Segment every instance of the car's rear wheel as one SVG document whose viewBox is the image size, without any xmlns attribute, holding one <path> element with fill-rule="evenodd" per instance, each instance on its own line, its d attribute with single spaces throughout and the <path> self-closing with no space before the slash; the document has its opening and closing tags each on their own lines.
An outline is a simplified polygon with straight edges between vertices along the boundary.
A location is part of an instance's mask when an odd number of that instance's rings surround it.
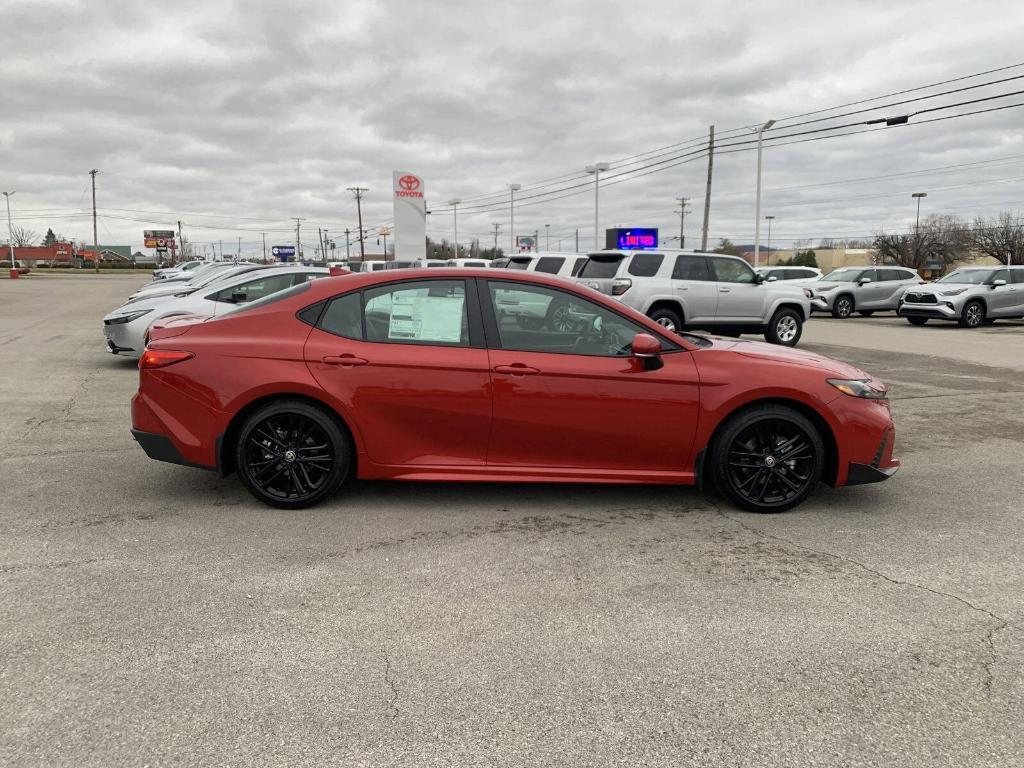
<svg viewBox="0 0 1024 768">
<path fill-rule="evenodd" d="M 985 312 L 984 305 L 978 301 L 971 301 L 966 304 L 958 321 L 959 326 L 965 328 L 976 328 L 982 325 L 985 320 Z"/>
<path fill-rule="evenodd" d="M 802 334 L 802 318 L 797 311 L 787 308 L 781 308 L 773 315 L 764 334 L 767 341 L 771 343 L 791 347 L 797 344 Z"/>
<path fill-rule="evenodd" d="M 863 317 L 870 317 L 874 314 L 874 310 L 861 310 L 857 312 L 859 313 L 858 314 Z"/>
<path fill-rule="evenodd" d="M 833 317 L 841 319 L 845 319 L 850 317 L 854 310 L 854 303 L 852 297 L 844 295 L 836 298 L 833 305 L 832 312 Z"/>
<path fill-rule="evenodd" d="M 649 313 L 649 317 L 667 330 L 675 332 L 682 330 L 682 319 L 677 311 L 667 308 L 657 308 Z"/>
<path fill-rule="evenodd" d="M 825 462 L 825 449 L 821 437 L 812 423 L 800 413 L 786 406 L 766 405 L 751 408 L 731 418 L 714 441 L 709 454 L 710 471 L 716 487 L 730 502 L 745 510 L 763 513 L 781 512 L 799 504 L 810 494 L 820 479 Z"/>
<path fill-rule="evenodd" d="M 235 452 L 236 467 L 243 485 L 258 499 L 272 506 L 285 509 L 298 509 L 311 506 L 334 494 L 347 477 L 351 466 L 352 453 L 348 438 L 333 418 L 319 408 L 299 400 L 279 400 L 259 408 L 247 418 L 239 431 Z"/>
<path fill-rule="evenodd" d="M 926 324 L 929 318 L 921 317 L 907 317 L 906 319 L 909 324 L 916 326 L 922 326 Z"/>
</svg>

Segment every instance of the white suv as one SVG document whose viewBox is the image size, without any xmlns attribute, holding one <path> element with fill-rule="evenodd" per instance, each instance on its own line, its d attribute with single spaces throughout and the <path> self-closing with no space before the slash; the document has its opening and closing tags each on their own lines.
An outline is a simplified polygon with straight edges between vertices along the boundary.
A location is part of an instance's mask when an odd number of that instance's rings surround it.
<svg viewBox="0 0 1024 768">
<path fill-rule="evenodd" d="M 763 334 L 769 342 L 795 347 L 801 335 L 803 323 L 810 317 L 810 291 L 781 281 L 768 283 L 742 259 L 725 255 L 663 249 L 657 252 L 611 250 L 591 253 L 578 276 L 577 281 L 603 293 L 613 296 L 671 330 L 698 329 L 735 336 L 745 333 Z"/>
</svg>

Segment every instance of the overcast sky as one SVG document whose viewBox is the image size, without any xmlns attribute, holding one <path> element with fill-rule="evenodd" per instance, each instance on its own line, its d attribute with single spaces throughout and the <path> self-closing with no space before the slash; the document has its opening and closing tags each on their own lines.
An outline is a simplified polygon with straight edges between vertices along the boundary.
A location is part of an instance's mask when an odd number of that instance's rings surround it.
<svg viewBox="0 0 1024 768">
<path fill-rule="evenodd" d="M 452 236 L 448 198 L 467 200 L 459 218 L 459 239 L 493 241 L 493 223 L 501 224 L 500 244 L 508 245 L 507 196 L 483 199 L 502 207 L 470 214 L 468 200 L 523 183 L 515 218 L 519 235 L 550 227 L 552 248 L 572 249 L 577 226 L 585 249 L 593 243 L 593 187 L 555 201 L 527 200 L 526 196 L 587 181 L 581 169 L 594 161 L 613 161 L 612 173 L 639 167 L 614 162 L 703 136 L 712 122 L 727 142 L 744 138 L 732 129 L 779 117 L 779 129 L 810 118 L 784 118 L 1024 61 L 1024 10 L 1015 2 L 713 2 L 576 0 L 327 2 L 147 2 L 143 0 L 0 0 L 4 45 L 0 91 L 0 188 L 11 191 L 17 225 L 92 241 L 88 170 L 97 167 L 100 242 L 141 247 L 142 229 L 184 224 L 186 235 L 199 242 L 224 241 L 224 250 L 254 253 L 266 231 L 268 244 L 292 242 L 290 217 L 304 217 L 303 240 L 313 246 L 317 226 L 328 228 L 336 243 L 357 218 L 348 186 L 368 186 L 363 219 L 370 225 L 387 224 L 392 216 L 391 171 L 399 167 L 425 177 L 432 236 Z M 774 215 L 773 245 L 788 245 L 794 238 L 855 237 L 913 222 L 912 191 L 929 191 L 921 213 L 946 212 L 967 216 L 1024 208 L 1024 108 L 933 122 L 765 149 L 762 215 Z M 679 234 L 674 197 L 694 198 L 687 220 L 687 246 L 698 244 L 707 161 L 694 161 L 601 188 L 601 225 L 659 226 L 664 236 Z M 711 241 L 753 242 L 755 153 L 747 151 L 716 155 L 710 224 Z M 1024 79 L 835 121 L 843 123 L 1024 89 Z M 927 114 L 929 118 L 1024 101 L 1019 96 Z M 1024 73 L 1023 67 L 935 89 L 944 90 Z M 561 182 L 532 192 L 527 187 L 554 176 Z"/>
</svg>

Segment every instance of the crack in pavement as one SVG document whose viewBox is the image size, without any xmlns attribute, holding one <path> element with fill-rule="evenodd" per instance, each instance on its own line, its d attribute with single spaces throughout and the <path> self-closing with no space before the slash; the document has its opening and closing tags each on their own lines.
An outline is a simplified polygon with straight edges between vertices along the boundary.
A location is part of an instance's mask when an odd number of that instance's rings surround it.
<svg viewBox="0 0 1024 768">
<path fill-rule="evenodd" d="M 390 689 L 390 695 L 387 702 L 388 714 L 388 719 L 392 720 L 396 720 L 399 714 L 397 703 L 399 696 L 398 690 L 395 679 L 391 675 L 391 663 L 386 646 L 382 646 L 381 651 L 384 662 L 384 680 Z"/>
<path fill-rule="evenodd" d="M 989 658 L 981 662 L 985 675 L 983 686 L 986 692 L 990 692 L 994 680 L 992 668 L 998 661 L 998 654 L 995 647 L 994 635 L 1008 628 L 1021 629 L 1007 619 L 958 595 L 946 592 L 914 582 L 904 581 L 890 576 L 861 562 L 840 554 L 818 549 L 796 542 L 785 537 L 769 533 L 746 523 L 729 515 L 715 503 L 714 508 L 718 515 L 746 530 L 759 536 L 789 545 L 795 548 L 840 561 L 856 567 L 893 585 L 916 589 L 957 602 L 975 612 L 985 615 L 996 623 L 985 632 L 984 640 Z"/>
</svg>

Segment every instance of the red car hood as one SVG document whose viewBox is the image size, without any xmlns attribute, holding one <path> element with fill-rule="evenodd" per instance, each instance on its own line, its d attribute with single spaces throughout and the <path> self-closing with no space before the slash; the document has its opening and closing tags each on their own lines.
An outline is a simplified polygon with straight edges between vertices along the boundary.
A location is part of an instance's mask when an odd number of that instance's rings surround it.
<svg viewBox="0 0 1024 768">
<path fill-rule="evenodd" d="M 854 366 L 814 352 L 760 342 L 719 338 L 714 338 L 714 348 L 720 350 L 728 350 L 745 357 L 781 362 L 804 368 L 816 368 L 825 372 L 836 378 L 846 379 L 869 380 L 881 385 L 873 376 Z"/>
</svg>

